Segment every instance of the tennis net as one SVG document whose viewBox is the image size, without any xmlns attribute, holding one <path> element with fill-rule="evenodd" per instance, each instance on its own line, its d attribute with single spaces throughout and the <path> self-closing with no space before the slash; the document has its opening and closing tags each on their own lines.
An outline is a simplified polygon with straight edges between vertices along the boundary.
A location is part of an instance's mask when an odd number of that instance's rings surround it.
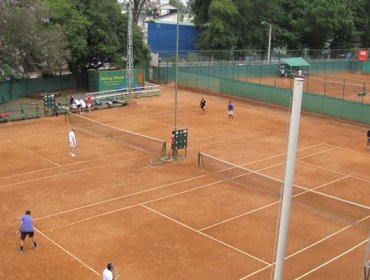
<svg viewBox="0 0 370 280">
<path fill-rule="evenodd" d="M 294 185 L 292 200 L 292 206 L 301 209 L 306 212 L 325 217 L 347 225 L 349 224 L 364 228 L 368 228 L 368 220 L 370 217 L 370 207 L 332 195 L 323 192 L 320 188 L 316 190 L 296 185 Z M 283 182 L 260 173 L 234 164 L 203 153 L 198 153 L 198 167 L 206 171 L 212 175 L 220 178 L 226 181 L 240 185 L 250 190 L 255 191 L 275 197 L 280 200 L 282 193 Z"/>
<path fill-rule="evenodd" d="M 78 127 L 89 133 L 104 137 L 108 137 L 113 140 L 117 142 L 131 147 L 137 150 L 143 151 L 154 155 L 158 155 L 162 157 L 166 155 L 166 142 L 162 140 L 134 132 L 121 129 L 89 119 L 85 117 L 71 113 L 68 114 L 69 121 L 72 126 Z"/>
<path fill-rule="evenodd" d="M 260 174 L 248 169 L 203 153 L 198 153 L 198 167 L 201 168 L 215 176 L 227 181 L 230 181 L 252 190 L 265 193 L 276 197 L 280 197 L 280 193 L 282 185 L 280 181 L 270 177 Z"/>
</svg>

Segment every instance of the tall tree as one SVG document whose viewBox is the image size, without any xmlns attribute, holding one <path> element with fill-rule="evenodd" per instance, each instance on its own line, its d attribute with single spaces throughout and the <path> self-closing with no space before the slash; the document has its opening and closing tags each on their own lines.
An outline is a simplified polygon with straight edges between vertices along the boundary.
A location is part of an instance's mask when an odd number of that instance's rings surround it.
<svg viewBox="0 0 370 280">
<path fill-rule="evenodd" d="M 133 22 L 137 23 L 135 24 L 139 23 L 140 17 L 140 16 L 145 9 L 145 8 L 147 4 L 148 0 L 133 0 L 132 5 L 133 3 Z M 126 9 L 127 9 L 129 0 L 123 0 L 121 1 Z"/>
<path fill-rule="evenodd" d="M 308 3 L 306 12 L 304 18 L 302 18 L 300 25 L 305 26 L 301 40 L 303 45 L 313 49 L 318 49 L 323 48 L 330 43 L 332 48 L 341 46 L 343 48 L 353 46 L 356 39 L 356 33 L 354 27 L 353 15 L 349 6 L 349 1 L 345 0 L 313 0 Z"/>
<path fill-rule="evenodd" d="M 84 73 L 89 69 L 94 68 L 99 68 L 102 64 L 107 63 L 120 67 L 124 66 L 124 58 L 127 52 L 126 48 L 127 44 L 127 15 L 121 13 L 121 8 L 115 0 L 104 0 L 106 1 L 94 0 L 85 1 L 83 0 L 48 0 L 53 12 L 51 20 L 54 24 L 58 24 L 62 26 L 67 37 L 72 54 L 72 58 L 70 61 L 70 68 L 76 75 L 81 72 Z M 137 25 L 133 25 L 133 32 L 134 56 L 136 62 L 149 60 L 149 53 L 148 48 L 144 45 L 141 31 Z"/>
<path fill-rule="evenodd" d="M 279 7 L 274 0 L 219 0 L 215 1 L 205 0 L 195 0 L 192 6 L 195 16 L 194 22 L 201 33 L 200 38 L 200 46 L 205 49 L 231 49 L 260 48 L 265 47 L 266 37 L 266 32 L 263 26 L 261 26 L 261 21 L 267 21 L 273 25 L 281 12 Z M 219 32 L 223 29 L 222 33 Z"/>
<path fill-rule="evenodd" d="M 370 0 L 232 0 L 228 1 L 204 0 L 194 0 L 192 7 L 195 15 L 194 22 L 200 32 L 201 42 L 200 46 L 205 49 L 222 48 L 230 48 L 230 43 L 220 37 L 219 29 L 215 28 L 216 21 L 218 27 L 229 28 L 225 38 L 237 37 L 237 41 L 234 45 L 235 48 L 263 49 L 267 48 L 266 27 L 261 25 L 261 21 L 266 21 L 272 25 L 272 46 L 291 49 L 304 48 L 323 48 L 329 45 L 333 48 L 350 48 L 360 44 L 367 46 L 370 41 L 370 26 L 369 21 Z M 228 18 L 224 20 L 220 13 L 215 12 L 213 5 L 217 2 L 226 9 L 222 13 L 228 14 L 230 5 L 236 7 L 238 13 L 233 15 L 237 18 Z M 212 38 L 220 39 L 217 45 Z"/>
<path fill-rule="evenodd" d="M 370 7 L 370 1 L 368 0 L 353 0 L 352 3 L 351 7 L 352 7 L 355 28 L 358 33 L 358 37 L 359 37 L 358 43 L 359 47 L 370 47 L 370 13 L 369 15 Z"/>
<path fill-rule="evenodd" d="M 67 42 L 61 30 L 60 26 L 51 25 L 49 21 L 50 15 L 49 9 L 44 3 L 30 0 L 21 0 L 17 1 L 0 1 L 0 28 L 1 32 L 0 41 L 0 80 L 9 79 L 20 78 L 30 71 L 37 71 L 46 74 L 50 74 L 60 69 L 66 63 L 69 58 L 69 52 L 67 48 Z"/>
</svg>

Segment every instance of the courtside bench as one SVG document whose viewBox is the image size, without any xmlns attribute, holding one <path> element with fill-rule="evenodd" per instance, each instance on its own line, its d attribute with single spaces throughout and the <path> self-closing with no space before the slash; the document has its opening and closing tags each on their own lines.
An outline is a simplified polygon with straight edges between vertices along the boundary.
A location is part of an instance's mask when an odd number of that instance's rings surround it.
<svg viewBox="0 0 370 280">
<path fill-rule="evenodd" d="M 366 92 L 365 91 L 361 91 L 356 94 L 359 96 L 366 96 Z"/>
<path fill-rule="evenodd" d="M 96 109 L 109 108 L 128 105 L 128 101 L 123 98 L 116 98 L 106 97 L 102 97 L 100 98 L 94 98 L 93 101 L 93 108 Z"/>
</svg>

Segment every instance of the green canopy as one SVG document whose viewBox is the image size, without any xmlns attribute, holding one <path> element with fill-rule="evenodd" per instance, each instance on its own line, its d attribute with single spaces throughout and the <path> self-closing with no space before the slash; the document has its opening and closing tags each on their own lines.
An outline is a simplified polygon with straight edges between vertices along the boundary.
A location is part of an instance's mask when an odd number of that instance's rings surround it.
<svg viewBox="0 0 370 280">
<path fill-rule="evenodd" d="M 281 60 L 284 64 L 288 64 L 291 67 L 308 67 L 311 65 L 308 62 L 301 57 L 295 57 L 293 58 L 289 58 L 281 59 Z"/>
</svg>

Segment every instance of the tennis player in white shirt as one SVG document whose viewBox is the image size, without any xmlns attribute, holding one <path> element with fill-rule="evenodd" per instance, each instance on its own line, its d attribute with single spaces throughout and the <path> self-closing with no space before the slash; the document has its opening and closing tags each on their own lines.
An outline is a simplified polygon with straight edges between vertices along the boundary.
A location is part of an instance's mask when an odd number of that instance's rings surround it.
<svg viewBox="0 0 370 280">
<path fill-rule="evenodd" d="M 75 151 L 77 143 L 76 141 L 75 130 L 72 128 L 68 135 L 68 140 L 70 148 L 70 156 L 72 157 L 76 157 Z"/>
</svg>

